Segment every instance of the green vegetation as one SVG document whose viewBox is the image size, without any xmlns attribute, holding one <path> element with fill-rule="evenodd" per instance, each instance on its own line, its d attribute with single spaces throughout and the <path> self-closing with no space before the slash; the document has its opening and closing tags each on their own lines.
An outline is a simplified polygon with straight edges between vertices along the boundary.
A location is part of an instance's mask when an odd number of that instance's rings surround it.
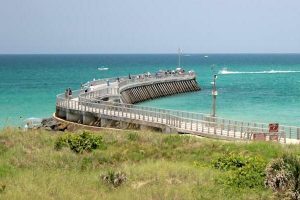
<svg viewBox="0 0 300 200">
<path fill-rule="evenodd" d="M 110 186 L 112 186 L 116 188 L 117 187 L 121 186 L 127 179 L 126 174 L 122 172 L 115 172 L 111 170 L 109 171 L 105 174 L 101 175 L 101 177 L 102 181 Z"/>
<path fill-rule="evenodd" d="M 222 174 L 219 179 L 221 183 L 223 183 L 232 186 L 247 188 L 258 188 L 264 186 L 265 172 L 266 163 L 264 159 L 256 156 L 252 156 L 244 155 L 246 156 L 232 154 L 230 152 L 228 156 L 228 154 L 218 158 L 216 161 L 213 161 L 213 166 L 216 168 L 228 172 Z"/>
<path fill-rule="evenodd" d="M 73 151 L 76 153 L 82 153 L 85 151 L 89 152 L 96 149 L 105 148 L 105 146 L 102 140 L 102 137 L 94 134 L 89 133 L 84 131 L 83 133 L 77 134 L 65 134 L 57 138 L 56 142 L 55 143 L 55 149 L 59 150 L 63 148 L 64 147 L 68 147 Z"/>
<path fill-rule="evenodd" d="M 297 156 L 293 155 L 285 155 L 281 157 L 276 159 L 269 163 L 266 170 L 266 180 L 265 184 L 268 188 L 269 187 L 275 191 L 278 198 L 285 199 L 296 199 L 294 200 L 300 199 L 300 160 Z"/>
<path fill-rule="evenodd" d="M 0 134 L 0 199 L 152 199 L 267 199 L 275 199 L 280 197 L 272 185 L 271 180 L 276 180 L 277 171 L 267 170 L 272 168 L 273 159 L 284 158 L 285 154 L 291 155 L 293 159 L 286 159 L 284 163 L 293 163 L 284 165 L 289 179 L 294 176 L 294 185 L 290 187 L 292 191 L 298 190 L 299 170 L 299 163 L 296 156 L 300 154 L 300 147 L 293 145 L 284 146 L 279 144 L 254 142 L 255 143 L 221 141 L 184 135 L 173 135 L 140 131 L 107 131 L 92 133 L 81 131 L 74 133 L 65 133 L 41 131 L 40 130 L 24 132 L 16 129 L 3 129 Z M 267 187 L 263 185 L 268 182 Z"/>
</svg>

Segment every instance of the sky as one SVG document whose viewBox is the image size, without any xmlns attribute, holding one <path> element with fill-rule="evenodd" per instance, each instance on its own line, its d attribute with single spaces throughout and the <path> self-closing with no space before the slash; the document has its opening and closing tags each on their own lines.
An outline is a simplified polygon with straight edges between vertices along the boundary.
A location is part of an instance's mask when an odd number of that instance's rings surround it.
<svg viewBox="0 0 300 200">
<path fill-rule="evenodd" d="M 93 53 L 98 54 L 109 53 L 176 53 L 179 46 L 184 52 L 195 53 L 300 53 L 300 0 L 294 0 L 155 0 L 0 0 L 0 54 L 32 54 L 87 53 Z"/>
</svg>

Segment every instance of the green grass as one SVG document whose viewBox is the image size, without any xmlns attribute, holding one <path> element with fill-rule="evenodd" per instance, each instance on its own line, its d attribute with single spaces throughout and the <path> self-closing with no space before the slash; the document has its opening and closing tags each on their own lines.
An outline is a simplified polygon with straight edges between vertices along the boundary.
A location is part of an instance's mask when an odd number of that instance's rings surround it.
<svg viewBox="0 0 300 200">
<path fill-rule="evenodd" d="M 91 152 L 75 153 L 66 147 L 60 150 L 55 150 L 55 141 L 64 133 L 55 133 L 43 131 L 31 131 L 25 132 L 15 129 L 5 129 L 0 132 L 0 188 L 4 185 L 6 189 L 0 192 L 0 199 L 126 199 L 217 199 L 270 199 L 275 198 L 270 190 L 263 188 L 246 188 L 230 187 L 219 182 L 218 178 L 226 173 L 212 167 L 211 161 L 230 153 L 235 153 L 239 155 L 258 156 L 267 162 L 288 152 L 296 155 L 300 155 L 300 148 L 295 145 L 282 145 L 271 143 L 258 143 L 232 142 L 208 139 L 184 135 L 171 135 L 151 132 L 125 131 L 106 131 L 93 133 L 102 136 L 107 148 L 95 150 Z M 111 188 L 101 181 L 100 176 L 109 170 L 125 172 L 128 180 L 118 188 Z"/>
</svg>

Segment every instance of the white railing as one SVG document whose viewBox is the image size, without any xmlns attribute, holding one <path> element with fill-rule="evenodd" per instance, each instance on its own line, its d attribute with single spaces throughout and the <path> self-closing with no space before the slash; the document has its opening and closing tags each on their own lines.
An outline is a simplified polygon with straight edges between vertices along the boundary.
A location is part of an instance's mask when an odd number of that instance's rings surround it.
<svg viewBox="0 0 300 200">
<path fill-rule="evenodd" d="M 62 100 L 57 100 L 57 106 L 68 109 L 105 115 L 113 117 L 117 117 L 138 120 L 160 124 L 167 125 L 176 129 L 181 132 L 187 132 L 207 134 L 238 139 L 251 139 L 254 133 L 268 133 L 268 127 L 264 126 L 259 126 L 254 123 L 239 122 L 231 120 L 221 120 L 218 118 L 213 118 L 206 114 L 194 113 L 179 111 L 174 111 L 170 110 L 147 107 L 125 104 L 104 102 L 94 103 L 89 101 L 83 102 L 72 100 Z M 281 142 L 285 142 L 285 138 L 295 139 L 299 139 L 299 128 L 295 127 L 291 127 L 281 126 L 279 133 L 279 139 Z"/>
<path fill-rule="evenodd" d="M 133 83 L 137 83 L 154 81 L 161 80 L 161 81 L 166 80 L 171 80 L 176 78 L 178 79 L 195 78 L 195 73 L 191 74 L 185 73 L 187 74 L 168 74 L 160 76 L 146 76 L 142 74 L 140 75 L 132 75 L 130 76 L 131 78 L 124 76 L 120 77 L 116 77 L 104 79 L 101 79 L 90 81 L 82 85 L 89 86 L 94 86 L 98 85 L 105 84 L 108 82 L 112 83 L 113 82 L 119 82 L 119 86 L 120 88 L 126 85 Z"/>
<path fill-rule="evenodd" d="M 119 86 L 121 91 L 125 86 L 126 86 L 137 83 L 145 83 L 159 81 L 177 80 L 184 80 L 191 79 L 195 78 L 195 75 L 193 73 L 192 75 L 188 74 L 181 74 L 183 75 L 176 74 L 173 74 L 169 75 L 165 75 L 161 77 L 145 77 L 137 78 L 125 79 L 121 81 L 120 80 Z"/>
<path fill-rule="evenodd" d="M 98 100 L 102 100 L 100 99 L 105 97 L 112 96 L 119 96 L 119 89 L 115 87 L 111 86 L 109 87 L 104 88 L 94 91 L 86 92 L 82 93 L 77 97 L 79 97 L 79 101 L 87 101 L 92 100 L 90 101 Z"/>
<path fill-rule="evenodd" d="M 268 134 L 269 130 L 268 124 L 251 122 L 238 121 L 216 117 L 212 117 L 208 114 L 165 109 L 156 108 L 130 104 L 109 102 L 101 101 L 99 97 L 103 97 L 113 95 L 119 95 L 119 88 L 111 86 L 102 89 L 85 93 L 83 90 L 74 91 L 72 97 L 67 97 L 63 94 L 57 95 L 57 106 L 63 108 L 75 110 L 79 110 L 85 112 L 92 112 L 97 114 L 101 114 L 151 122 L 159 124 L 162 124 L 176 128 L 178 131 L 199 133 L 227 137 L 227 138 L 244 139 L 251 139 L 255 133 L 263 133 Z M 285 143 L 285 139 L 293 139 L 300 140 L 300 128 L 293 126 L 286 126 L 280 125 L 279 132 L 278 131 L 280 141 Z M 121 81 L 119 82 L 121 83 L 131 84 L 141 80 L 129 79 Z M 174 77 L 163 77 L 165 79 L 178 78 L 173 76 Z M 153 81 L 149 78 L 142 80 L 146 81 Z M 94 103 L 96 99 L 98 103 Z"/>
</svg>

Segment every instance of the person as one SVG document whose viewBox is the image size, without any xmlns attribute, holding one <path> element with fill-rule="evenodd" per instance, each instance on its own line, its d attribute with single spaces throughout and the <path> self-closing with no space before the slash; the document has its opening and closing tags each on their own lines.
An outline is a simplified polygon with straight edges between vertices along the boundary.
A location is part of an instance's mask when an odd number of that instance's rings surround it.
<svg viewBox="0 0 300 200">
<path fill-rule="evenodd" d="M 117 82 L 120 82 L 120 78 L 118 76 L 117 78 Z"/>
<path fill-rule="evenodd" d="M 27 122 L 24 127 L 24 131 L 27 131 L 29 127 L 29 122 Z"/>
<path fill-rule="evenodd" d="M 128 80 L 129 79 L 131 79 L 131 76 L 129 72 Z"/>
<path fill-rule="evenodd" d="M 107 86 L 111 85 L 110 84 L 108 79 L 107 82 Z"/>
<path fill-rule="evenodd" d="M 72 92 L 71 88 L 67 89 L 69 90 L 69 94 L 68 92 L 69 97 L 72 97 Z"/>
</svg>

